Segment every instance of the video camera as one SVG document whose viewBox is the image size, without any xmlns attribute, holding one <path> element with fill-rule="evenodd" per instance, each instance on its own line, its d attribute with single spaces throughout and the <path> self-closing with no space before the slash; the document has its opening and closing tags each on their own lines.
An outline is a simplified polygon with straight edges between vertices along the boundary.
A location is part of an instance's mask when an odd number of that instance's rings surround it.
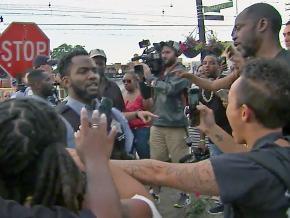
<svg viewBox="0 0 290 218">
<path fill-rule="evenodd" d="M 151 71 L 154 76 L 158 76 L 160 73 L 162 69 L 161 47 L 160 43 L 153 43 L 153 46 L 150 47 L 151 44 L 149 40 L 144 40 L 138 43 L 140 48 L 145 48 L 141 56 L 137 56 L 131 59 L 132 61 L 143 60 L 144 63 L 148 65 L 151 70 Z"/>
</svg>

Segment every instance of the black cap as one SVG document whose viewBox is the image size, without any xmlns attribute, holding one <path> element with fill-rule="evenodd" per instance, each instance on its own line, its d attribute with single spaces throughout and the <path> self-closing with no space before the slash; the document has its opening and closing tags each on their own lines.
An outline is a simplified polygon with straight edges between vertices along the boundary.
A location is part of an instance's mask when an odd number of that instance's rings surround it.
<svg viewBox="0 0 290 218">
<path fill-rule="evenodd" d="M 179 43 L 174 41 L 165 41 L 167 42 L 161 41 L 163 42 L 160 42 L 161 49 L 165 46 L 172 48 L 176 53 L 176 55 L 177 57 L 181 55 L 182 54 Z"/>
<path fill-rule="evenodd" d="M 56 60 L 51 59 L 47 56 L 44 56 L 40 55 L 36 57 L 33 62 L 33 66 L 34 68 L 38 68 L 42 65 L 48 65 L 53 66 L 57 64 L 59 62 Z"/>
</svg>

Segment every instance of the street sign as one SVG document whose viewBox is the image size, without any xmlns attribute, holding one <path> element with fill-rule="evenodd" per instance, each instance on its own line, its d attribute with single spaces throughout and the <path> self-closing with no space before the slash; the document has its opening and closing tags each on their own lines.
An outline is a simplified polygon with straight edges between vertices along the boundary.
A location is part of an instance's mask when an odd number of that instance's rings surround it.
<svg viewBox="0 0 290 218">
<path fill-rule="evenodd" d="M 0 36 L 0 68 L 13 77 L 15 77 L 24 73 L 28 70 L 32 68 L 32 63 L 34 59 L 37 55 L 49 55 L 49 39 L 35 23 L 12 22 Z"/>
<path fill-rule="evenodd" d="M 204 6 L 204 13 L 211 12 L 217 12 L 219 13 L 221 9 L 225 9 L 228 8 L 233 7 L 233 0 L 229 0 L 231 1 L 224 3 L 211 6 Z"/>
<path fill-rule="evenodd" d="M 223 21 L 224 20 L 224 16 L 222 15 L 204 15 L 204 19 L 207 20 L 216 20 Z"/>
</svg>

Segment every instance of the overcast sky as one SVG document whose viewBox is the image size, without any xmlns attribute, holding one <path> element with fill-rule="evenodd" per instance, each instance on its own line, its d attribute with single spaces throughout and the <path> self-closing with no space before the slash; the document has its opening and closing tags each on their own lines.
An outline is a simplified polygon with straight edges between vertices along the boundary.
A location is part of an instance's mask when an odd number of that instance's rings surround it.
<svg viewBox="0 0 290 218">
<path fill-rule="evenodd" d="M 125 26 L 128 25 L 162 25 L 166 24 L 183 25 L 197 25 L 195 2 L 194 0 L 144 0 L 142 1 L 130 0 L 36 0 L 0 0 L 0 13 L 4 18 L 4 24 L 0 24 L 0 33 L 13 21 L 27 21 L 37 23 L 50 39 L 52 49 L 64 43 L 75 45 L 77 44 L 84 45 L 87 50 L 95 48 L 100 48 L 104 49 L 108 57 L 108 63 L 114 63 L 119 62 L 124 63 L 128 62 L 134 53 L 141 53 L 137 43 L 143 39 L 150 39 L 151 42 L 158 42 L 164 40 L 170 40 L 183 41 L 188 34 L 192 31 L 194 36 L 197 34 L 196 27 L 192 26 L 183 27 L 141 26 Z M 220 11 L 225 17 L 225 21 L 206 21 L 206 31 L 213 30 L 218 38 L 222 40 L 231 40 L 230 35 L 236 13 L 236 4 L 235 7 Z M 242 11 L 246 7 L 257 2 L 266 2 L 271 4 L 277 8 L 282 14 L 284 23 L 289 19 L 289 13 L 285 13 L 285 3 L 290 1 L 282 0 L 257 1 L 255 0 L 238 0 L 238 12 Z M 229 0 L 203 0 L 203 5 L 210 5 L 227 2 Z M 101 26 L 87 25 L 76 25 L 79 24 L 110 24 Z M 50 1 L 51 7 L 48 7 Z M 164 15 L 161 13 L 164 9 Z"/>
</svg>

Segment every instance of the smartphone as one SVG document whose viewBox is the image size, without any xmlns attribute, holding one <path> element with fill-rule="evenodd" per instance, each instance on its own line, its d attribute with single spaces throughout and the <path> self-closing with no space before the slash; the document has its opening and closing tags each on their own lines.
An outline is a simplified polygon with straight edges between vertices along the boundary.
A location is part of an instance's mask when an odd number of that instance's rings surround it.
<svg viewBox="0 0 290 218">
<path fill-rule="evenodd" d="M 190 126 L 194 127 L 199 125 L 200 123 L 200 114 L 198 109 L 197 108 L 197 107 L 199 103 L 199 91 L 200 93 L 199 86 L 198 88 L 197 86 L 190 89 L 189 88 L 188 95 L 189 113 Z"/>
</svg>

